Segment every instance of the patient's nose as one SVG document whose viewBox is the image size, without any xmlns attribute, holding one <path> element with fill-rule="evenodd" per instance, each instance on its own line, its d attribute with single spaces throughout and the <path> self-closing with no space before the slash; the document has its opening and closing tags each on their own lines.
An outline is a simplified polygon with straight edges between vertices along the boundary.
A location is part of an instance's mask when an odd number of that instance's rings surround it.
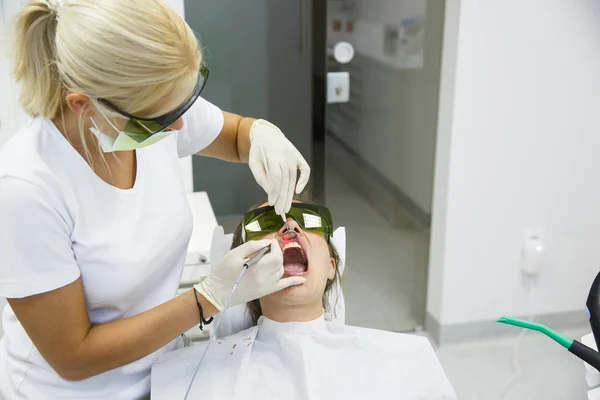
<svg viewBox="0 0 600 400">
<path fill-rule="evenodd" d="M 279 231 L 278 234 L 279 235 L 284 239 L 286 239 L 291 240 L 296 238 L 297 234 L 301 232 L 301 228 L 297 222 L 292 218 L 288 218 L 286 222 Z"/>
</svg>

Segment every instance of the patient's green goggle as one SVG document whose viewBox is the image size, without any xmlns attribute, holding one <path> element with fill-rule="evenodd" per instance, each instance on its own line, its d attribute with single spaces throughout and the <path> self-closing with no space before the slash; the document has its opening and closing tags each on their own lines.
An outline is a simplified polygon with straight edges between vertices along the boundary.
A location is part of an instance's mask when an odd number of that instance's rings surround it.
<svg viewBox="0 0 600 400">
<path fill-rule="evenodd" d="M 328 208 L 321 206 L 303 203 L 293 203 L 290 211 L 286 214 L 286 218 L 293 218 L 303 230 L 315 232 L 319 232 L 329 238 L 333 235 L 333 226 L 331 213 Z M 283 221 L 281 215 L 276 214 L 273 206 L 266 206 L 248 212 L 244 215 L 242 225 L 242 238 L 243 242 L 260 239 L 269 234 L 279 231 L 283 225 Z"/>
</svg>

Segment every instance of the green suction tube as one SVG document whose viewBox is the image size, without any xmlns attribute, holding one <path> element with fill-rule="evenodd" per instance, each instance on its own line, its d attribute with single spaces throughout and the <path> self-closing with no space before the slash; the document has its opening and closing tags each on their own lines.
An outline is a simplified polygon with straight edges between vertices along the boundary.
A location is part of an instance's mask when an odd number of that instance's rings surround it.
<svg viewBox="0 0 600 400">
<path fill-rule="evenodd" d="M 565 348 L 570 352 L 587 363 L 591 366 L 600 371 L 600 353 L 581 343 L 557 332 L 544 325 L 525 320 L 518 319 L 506 316 L 502 316 L 497 322 L 510 325 L 541 332 L 555 341 Z"/>
<path fill-rule="evenodd" d="M 504 316 L 497 320 L 497 322 L 506 324 L 537 331 L 543 333 L 567 349 L 571 347 L 574 340 L 557 332 L 544 325 L 525 320 L 518 319 L 506 316 Z"/>
</svg>

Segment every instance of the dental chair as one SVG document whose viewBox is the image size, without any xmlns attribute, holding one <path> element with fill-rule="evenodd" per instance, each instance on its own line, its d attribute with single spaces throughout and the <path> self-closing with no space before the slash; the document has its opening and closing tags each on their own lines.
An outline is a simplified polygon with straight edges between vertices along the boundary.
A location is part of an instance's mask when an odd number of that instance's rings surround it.
<svg viewBox="0 0 600 400">
<path fill-rule="evenodd" d="M 370 386 L 368 378 L 363 387 L 376 398 L 441 399 L 455 400 L 456 396 L 427 338 L 410 335 L 345 326 L 345 304 L 341 288 L 337 287 L 330 294 L 330 304 L 334 304 L 334 310 L 329 314 L 325 313 L 325 319 L 332 322 L 330 332 L 342 333 L 346 331 L 365 339 L 365 347 L 353 345 L 351 350 L 375 348 L 375 354 L 382 354 L 379 350 L 392 357 L 383 360 L 376 355 L 370 359 L 367 353 L 361 354 L 360 365 L 373 365 L 368 371 L 375 371 L 373 379 L 377 378 L 382 385 Z M 251 392 L 248 396 L 249 381 L 242 379 L 240 373 L 253 350 L 246 350 L 247 346 L 237 346 L 247 340 L 252 340 L 258 331 L 250 329 L 245 334 L 239 334 L 251 327 L 246 311 L 246 305 L 242 304 L 224 311 L 220 315 L 221 321 L 219 329 L 215 331 L 216 342 L 214 350 L 204 362 L 208 364 L 218 362 L 221 368 L 203 370 L 202 375 L 208 385 L 197 385 L 190 393 L 190 399 L 211 398 L 211 394 L 227 390 L 221 398 L 235 398 L 229 395 L 234 392 L 245 398 L 253 398 Z M 163 355 L 153 367 L 151 380 L 153 400 L 169 400 L 183 397 L 193 380 L 204 350 L 203 343 Z M 214 232 L 211 250 L 211 260 L 216 263 L 231 249 L 233 235 L 225 235 L 222 228 L 218 227 Z M 331 239 L 340 256 L 339 273 L 344 275 L 346 256 L 346 233 L 344 228 L 338 228 Z M 297 376 L 302 386 L 319 385 L 320 380 L 313 375 L 308 383 L 301 374 Z M 332 396 L 325 389 L 326 397 L 319 397 L 318 392 L 314 398 L 354 398 L 346 392 L 338 397 Z M 362 375 L 351 382 L 363 382 Z M 387 362 L 381 371 L 376 370 L 383 362 Z M 322 377 L 327 374 L 318 372 L 317 376 Z M 349 343 L 347 335 L 342 343 Z M 390 376 L 395 377 L 390 381 L 385 379 Z M 353 366 L 349 361 L 345 366 Z M 383 392 L 392 388 L 393 392 Z M 342 389 L 343 385 L 333 386 Z"/>
<path fill-rule="evenodd" d="M 246 312 L 246 305 L 242 304 L 230 308 L 221 313 L 217 318 L 222 319 L 215 334 L 215 338 L 221 338 L 235 334 L 244 330 L 250 327 L 250 322 Z M 233 240 L 233 234 L 224 234 L 224 229 L 220 226 L 214 229 L 211 248 L 211 257 L 212 263 L 218 262 L 231 248 Z M 335 305 L 334 310 L 330 313 L 325 312 L 325 319 L 332 322 L 343 324 L 345 323 L 345 303 L 342 288 L 337 285 L 331 291 L 329 295 L 329 304 Z M 345 269 L 346 253 L 346 231 L 344 227 L 340 227 L 334 233 L 331 241 L 338 253 L 340 258 L 340 265 L 337 266 L 341 278 Z M 212 323 L 216 324 L 218 319 Z"/>
</svg>

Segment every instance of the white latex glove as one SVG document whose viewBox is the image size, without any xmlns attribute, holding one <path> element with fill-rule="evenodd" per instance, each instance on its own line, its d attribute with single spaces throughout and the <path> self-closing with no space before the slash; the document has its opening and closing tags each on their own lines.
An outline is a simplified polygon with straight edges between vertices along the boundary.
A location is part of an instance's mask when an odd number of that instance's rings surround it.
<svg viewBox="0 0 600 400">
<path fill-rule="evenodd" d="M 271 251 L 245 272 L 240 281 L 229 307 L 251 301 L 291 286 L 305 283 L 305 278 L 299 277 L 290 277 L 281 279 L 284 273 L 283 264 L 283 255 L 277 240 L 259 240 L 257 241 L 250 241 L 230 251 L 218 262 L 212 265 L 209 276 L 193 287 L 221 312 L 224 308 L 235 283 L 244 265 L 253 255 L 266 246 L 271 245 Z"/>
<path fill-rule="evenodd" d="M 310 173 L 310 167 L 300 153 L 276 126 L 264 120 L 259 119 L 254 122 L 250 131 L 251 145 L 249 155 L 249 166 L 257 182 L 265 191 L 268 195 L 268 204 L 274 207 L 278 215 L 290 210 L 294 194 L 294 187 L 297 194 L 301 193 L 309 181 Z M 300 169 L 300 177 L 296 185 L 297 173 Z"/>
</svg>

